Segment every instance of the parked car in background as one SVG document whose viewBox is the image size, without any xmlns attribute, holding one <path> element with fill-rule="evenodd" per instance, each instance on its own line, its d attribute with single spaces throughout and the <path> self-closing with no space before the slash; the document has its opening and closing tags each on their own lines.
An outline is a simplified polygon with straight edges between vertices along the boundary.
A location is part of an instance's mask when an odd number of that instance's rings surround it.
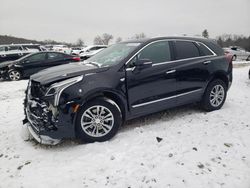
<svg viewBox="0 0 250 188">
<path fill-rule="evenodd" d="M 223 48 L 226 54 L 231 54 L 233 57 L 233 61 L 241 59 L 239 60 L 245 60 L 250 61 L 250 52 L 249 52 L 242 48 L 237 46 L 230 46 L 232 47 L 224 48 Z"/>
<path fill-rule="evenodd" d="M 19 59 L 21 57 L 31 53 L 42 51 L 46 50 L 40 46 L 42 45 L 36 44 L 12 44 L 10 45 L 0 45 L 0 65 L 1 63 L 1 62 L 13 60 Z"/>
<path fill-rule="evenodd" d="M 73 56 L 68 54 L 57 52 L 39 52 L 31 54 L 30 54 L 23 57 L 17 60 L 4 62 L 0 64 L 0 77 L 7 79 L 14 80 L 12 81 L 23 79 L 21 78 L 26 78 L 35 73 L 43 69 L 72 62 L 76 62 L 80 61 L 80 57 Z"/>
<path fill-rule="evenodd" d="M 71 54 L 71 48 L 67 47 L 69 46 L 63 45 L 54 45 L 52 50 L 58 52 L 66 53 L 67 54 Z"/>
<path fill-rule="evenodd" d="M 83 49 L 79 54 L 80 58 L 83 60 L 85 60 L 91 57 L 99 52 L 104 49 L 107 48 L 107 45 L 92 45 L 94 46 L 89 46 Z"/>
<path fill-rule="evenodd" d="M 57 144 L 61 139 L 68 138 L 79 138 L 86 142 L 104 141 L 108 140 L 114 136 L 124 121 L 174 107 L 190 103 L 200 103 L 203 109 L 207 111 L 211 111 L 220 109 L 226 100 L 227 92 L 231 85 L 232 81 L 232 58 L 225 55 L 223 50 L 213 41 L 207 39 L 203 39 L 183 37 L 160 37 L 162 38 L 145 39 L 123 42 L 110 46 L 82 63 L 63 65 L 45 70 L 31 76 L 28 86 L 25 104 L 25 118 L 23 122 L 30 132 L 33 137 L 39 142 L 45 144 Z"/>
<path fill-rule="evenodd" d="M 72 47 L 71 50 L 72 48 L 71 54 L 74 55 L 79 55 L 81 51 L 82 52 L 84 49 L 85 48 L 87 47 Z"/>
<path fill-rule="evenodd" d="M 53 51 L 53 45 L 52 44 L 48 44 L 43 46 L 46 50 L 47 51 Z"/>
</svg>

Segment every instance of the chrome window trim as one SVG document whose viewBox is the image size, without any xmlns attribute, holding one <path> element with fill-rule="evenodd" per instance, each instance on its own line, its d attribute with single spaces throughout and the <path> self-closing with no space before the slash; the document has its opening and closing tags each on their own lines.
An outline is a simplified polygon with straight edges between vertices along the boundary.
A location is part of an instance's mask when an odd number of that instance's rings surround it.
<svg viewBox="0 0 250 188">
<path fill-rule="evenodd" d="M 204 43 L 200 42 L 196 42 L 196 44 L 200 46 L 200 44 L 205 46 L 214 56 L 218 55 L 206 45 Z M 211 54 L 211 56 L 212 56 L 212 55 Z"/>
<path fill-rule="evenodd" d="M 182 59 L 169 61 L 165 62 L 156 63 L 151 66 L 156 66 L 166 64 L 178 62 L 188 60 L 198 59 L 202 58 L 211 57 L 217 56 L 217 54 L 211 49 L 206 45 L 204 43 L 197 41 L 186 39 L 161 39 L 163 40 L 159 40 L 153 41 L 146 45 L 137 52 L 128 60 L 127 61 L 125 64 L 126 65 L 137 55 L 144 49 L 148 46 L 154 43 L 158 42 L 167 41 L 165 42 L 174 41 L 186 41 L 204 45 L 207 49 L 213 53 L 213 55 L 202 56 L 189 58 Z M 132 68 L 126 68 L 126 71 L 130 71 L 134 69 L 134 67 L 130 67 Z"/>
<path fill-rule="evenodd" d="M 139 104 L 131 106 L 134 108 L 135 108 L 151 104 L 167 100 L 175 98 L 186 95 L 197 92 L 202 91 L 202 89 L 198 89 L 191 91 L 176 95 L 168 97 L 155 100 Z"/>
</svg>

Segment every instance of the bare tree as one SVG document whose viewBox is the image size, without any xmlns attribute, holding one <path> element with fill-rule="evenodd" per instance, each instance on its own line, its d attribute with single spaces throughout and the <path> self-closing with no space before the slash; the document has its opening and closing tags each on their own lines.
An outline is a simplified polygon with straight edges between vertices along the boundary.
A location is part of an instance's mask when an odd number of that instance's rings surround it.
<svg viewBox="0 0 250 188">
<path fill-rule="evenodd" d="M 113 39 L 113 35 L 106 33 L 105 33 L 101 36 L 96 36 L 94 39 L 94 44 L 98 45 L 96 44 L 101 45 L 101 44 L 104 45 L 108 45 L 111 40 Z"/>
<path fill-rule="evenodd" d="M 122 41 L 122 39 L 123 38 L 119 37 L 116 39 L 116 43 L 118 43 Z"/>
<path fill-rule="evenodd" d="M 207 29 L 206 29 L 202 32 L 202 36 L 205 38 L 209 38 L 209 35 Z"/>
<path fill-rule="evenodd" d="M 105 32 L 102 36 L 104 44 L 107 45 L 108 45 L 111 40 L 113 39 L 113 35 L 106 33 Z"/>
<path fill-rule="evenodd" d="M 76 46 L 84 46 L 85 43 L 84 42 L 80 37 L 76 42 Z"/>
<path fill-rule="evenodd" d="M 96 36 L 94 39 L 93 43 L 96 45 L 103 45 L 104 44 L 102 38 L 100 36 Z"/>
</svg>

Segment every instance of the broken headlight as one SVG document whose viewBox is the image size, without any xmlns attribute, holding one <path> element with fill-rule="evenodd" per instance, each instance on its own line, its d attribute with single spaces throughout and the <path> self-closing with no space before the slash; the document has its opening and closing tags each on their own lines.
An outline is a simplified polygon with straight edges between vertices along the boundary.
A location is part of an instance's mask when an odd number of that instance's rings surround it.
<svg viewBox="0 0 250 188">
<path fill-rule="evenodd" d="M 72 85 L 82 80 L 83 78 L 83 76 L 76 76 L 78 77 L 74 77 L 60 82 L 58 82 L 50 86 L 46 92 L 45 96 L 54 96 L 54 106 L 57 106 L 59 103 L 60 96 L 63 90 Z"/>
</svg>

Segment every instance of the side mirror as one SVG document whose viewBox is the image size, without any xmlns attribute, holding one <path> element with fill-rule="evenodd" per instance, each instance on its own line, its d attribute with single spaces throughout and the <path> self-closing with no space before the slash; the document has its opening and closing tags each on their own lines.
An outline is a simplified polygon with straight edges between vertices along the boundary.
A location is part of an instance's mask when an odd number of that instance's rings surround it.
<svg viewBox="0 0 250 188">
<path fill-rule="evenodd" d="M 135 64 L 135 66 L 139 68 L 140 69 L 142 69 L 152 67 L 152 61 L 149 59 L 138 59 Z"/>
</svg>

